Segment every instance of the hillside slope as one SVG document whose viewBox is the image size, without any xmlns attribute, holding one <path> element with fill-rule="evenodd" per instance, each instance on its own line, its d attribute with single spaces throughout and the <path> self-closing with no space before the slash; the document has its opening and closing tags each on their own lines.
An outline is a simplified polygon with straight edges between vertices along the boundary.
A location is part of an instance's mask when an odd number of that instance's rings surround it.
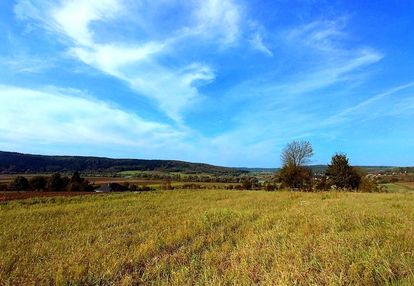
<svg viewBox="0 0 414 286">
<path fill-rule="evenodd" d="M 0 151 L 0 173 L 32 173 L 55 172 L 75 171 L 104 172 L 116 172 L 128 170 L 137 170 L 177 172 L 196 173 L 207 173 L 220 175 L 224 175 L 228 174 L 235 175 L 248 172 L 242 170 L 199 163 L 193 163 L 181 161 L 169 160 L 155 160 L 133 159 L 115 159 L 99 157 L 67 156 L 52 156 L 25 154 L 12 152 L 6 152 Z"/>
</svg>

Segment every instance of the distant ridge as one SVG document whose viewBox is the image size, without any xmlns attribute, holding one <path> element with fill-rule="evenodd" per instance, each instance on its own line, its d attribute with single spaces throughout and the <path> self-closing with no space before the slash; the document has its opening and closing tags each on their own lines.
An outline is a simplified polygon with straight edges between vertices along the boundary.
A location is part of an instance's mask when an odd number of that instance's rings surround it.
<svg viewBox="0 0 414 286">
<path fill-rule="evenodd" d="M 206 173 L 218 175 L 237 175 L 249 172 L 235 168 L 223 167 L 200 163 L 195 163 L 173 160 L 156 160 L 134 159 L 114 159 L 102 157 L 76 156 L 58 156 L 36 155 L 13 152 L 8 152 L 0 151 L 0 173 L 6 174 L 19 173 L 38 173 L 61 172 L 79 171 L 86 172 L 116 172 L 132 170 L 143 171 L 155 171 L 196 173 Z"/>
<path fill-rule="evenodd" d="M 25 173 L 38 173 L 67 172 L 78 171 L 94 173 L 105 172 L 117 172 L 134 170 L 139 171 L 184 172 L 182 173 L 195 174 L 206 173 L 216 175 L 238 175 L 250 173 L 273 173 L 279 170 L 279 168 L 264 168 L 224 167 L 201 163 L 195 163 L 176 160 L 158 160 L 136 159 L 116 159 L 103 157 L 83 156 L 60 156 L 38 155 L 0 151 L 0 173 L 4 174 Z M 408 167 L 404 168 L 388 166 L 356 166 L 370 173 L 374 173 L 393 170 L 404 171 L 412 171 L 414 167 Z M 325 172 L 327 165 L 311 165 L 309 166 L 316 174 Z"/>
</svg>

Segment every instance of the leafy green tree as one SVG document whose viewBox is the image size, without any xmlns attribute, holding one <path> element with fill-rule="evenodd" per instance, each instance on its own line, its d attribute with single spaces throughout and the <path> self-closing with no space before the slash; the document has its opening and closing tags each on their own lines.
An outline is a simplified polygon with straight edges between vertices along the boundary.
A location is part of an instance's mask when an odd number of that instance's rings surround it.
<svg viewBox="0 0 414 286">
<path fill-rule="evenodd" d="M 345 154 L 336 153 L 332 158 L 331 161 L 326 171 L 326 176 L 329 178 L 330 184 L 334 185 L 339 188 L 356 189 L 358 188 L 361 181 L 361 176 L 356 169 L 349 164 L 349 160 Z"/>
<path fill-rule="evenodd" d="M 46 188 L 47 181 L 45 177 L 41 176 L 35 176 L 31 178 L 30 177 L 29 183 L 30 187 L 34 190 L 36 191 L 45 190 Z"/>
<path fill-rule="evenodd" d="M 9 188 L 10 190 L 17 191 L 24 191 L 29 189 L 29 183 L 27 179 L 25 177 L 21 176 L 16 176 L 13 181 L 10 183 Z"/>
</svg>

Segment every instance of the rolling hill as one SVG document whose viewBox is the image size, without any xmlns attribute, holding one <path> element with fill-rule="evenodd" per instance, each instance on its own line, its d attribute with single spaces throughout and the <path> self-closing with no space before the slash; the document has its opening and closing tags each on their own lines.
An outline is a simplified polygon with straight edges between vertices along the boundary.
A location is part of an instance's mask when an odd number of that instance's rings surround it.
<svg viewBox="0 0 414 286">
<path fill-rule="evenodd" d="M 194 163 L 172 160 L 155 160 L 133 159 L 115 159 L 100 157 L 68 156 L 52 156 L 25 154 L 13 152 L 8 152 L 0 151 L 0 173 L 6 174 L 15 173 L 38 173 L 61 172 L 77 171 L 88 172 L 117 172 L 129 170 L 152 171 L 180 172 L 191 173 L 206 173 L 220 175 L 238 175 L 249 171 L 233 168 L 223 167 L 200 163 Z"/>
</svg>

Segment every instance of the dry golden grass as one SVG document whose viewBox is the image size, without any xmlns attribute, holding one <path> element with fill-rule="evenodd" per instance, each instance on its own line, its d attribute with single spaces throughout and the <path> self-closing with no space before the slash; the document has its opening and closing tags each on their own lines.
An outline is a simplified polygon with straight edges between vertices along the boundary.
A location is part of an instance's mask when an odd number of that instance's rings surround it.
<svg viewBox="0 0 414 286">
<path fill-rule="evenodd" d="M 412 190 L 414 190 L 414 182 L 402 182 L 397 184 L 401 184 L 399 185 L 406 187 Z"/>
<path fill-rule="evenodd" d="M 181 285 L 341 285 L 414 285 L 414 197 L 412 193 L 386 194 L 258 192 L 209 190 L 205 191 L 171 191 L 130 194 L 99 195 L 68 198 L 41 198 L 0 204 L 0 284 L 5 285 Z"/>
</svg>

